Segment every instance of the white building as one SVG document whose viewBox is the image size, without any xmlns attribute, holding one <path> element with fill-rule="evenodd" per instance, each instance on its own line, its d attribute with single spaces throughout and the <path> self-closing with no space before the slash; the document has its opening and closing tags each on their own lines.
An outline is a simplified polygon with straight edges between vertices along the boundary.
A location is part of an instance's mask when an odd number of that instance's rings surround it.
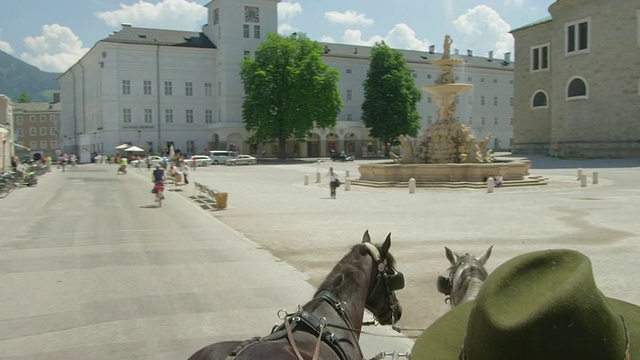
<svg viewBox="0 0 640 360">
<path fill-rule="evenodd" d="M 233 149 L 245 153 L 257 153 L 265 149 L 269 155 L 277 152 L 276 145 L 250 145 L 242 118 L 243 87 L 240 76 L 240 62 L 246 56 L 254 56 L 259 43 L 267 38 L 267 32 L 277 32 L 277 0 L 215 0 L 207 4 L 209 20 L 201 32 L 138 28 L 124 24 L 121 30 L 96 43 L 91 50 L 59 78 L 61 89 L 64 151 L 80 153 L 81 162 L 88 162 L 90 152 L 114 153 L 114 147 L 126 142 L 157 152 L 166 151 L 171 144 L 185 153 L 201 153 L 208 149 Z M 341 71 L 340 90 L 345 105 L 334 129 L 317 129 L 310 132 L 306 143 L 289 143 L 286 150 L 290 156 L 311 157 L 326 156 L 329 149 L 343 150 L 360 156 L 373 154 L 381 148 L 369 135 L 361 120 L 361 107 L 364 97 L 362 85 L 369 67 L 370 47 L 325 43 L 325 62 Z M 508 58 L 474 57 L 469 50 L 465 55 L 457 55 L 466 61 L 456 73 L 459 82 L 475 84 L 475 89 L 460 96 L 458 108 L 459 121 L 471 125 L 478 138 L 492 133 L 494 148 L 510 148 L 512 132 L 513 65 Z M 413 70 L 417 87 L 433 84 L 440 69 L 429 62 L 441 56 L 433 51 L 427 52 L 401 50 Z M 436 108 L 425 91 L 419 107 L 423 129 L 433 120 Z"/>
</svg>

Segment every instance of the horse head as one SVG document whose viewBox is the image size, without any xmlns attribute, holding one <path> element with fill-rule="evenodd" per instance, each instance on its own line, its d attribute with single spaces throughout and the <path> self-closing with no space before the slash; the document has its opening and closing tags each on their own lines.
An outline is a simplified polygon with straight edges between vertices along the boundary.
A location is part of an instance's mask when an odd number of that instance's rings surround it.
<svg viewBox="0 0 640 360">
<path fill-rule="evenodd" d="M 396 296 L 395 291 L 405 288 L 404 274 L 396 270 L 394 257 L 389 251 L 391 244 L 391 234 L 388 235 L 382 245 L 373 245 L 367 230 L 363 236 L 362 242 L 363 248 L 366 252 L 373 260 L 370 276 L 369 288 L 365 306 L 378 320 L 382 325 L 392 325 L 400 319 L 402 315 L 402 308 Z"/>
<path fill-rule="evenodd" d="M 438 291 L 448 296 L 453 307 L 474 299 L 478 292 L 482 284 L 488 275 L 485 265 L 491 254 L 493 246 L 490 246 L 481 256 L 477 258 L 473 254 L 467 253 L 460 255 L 445 247 L 445 254 L 451 265 L 452 266 L 448 269 L 449 275 L 447 279 L 439 275 L 438 282 Z"/>
</svg>

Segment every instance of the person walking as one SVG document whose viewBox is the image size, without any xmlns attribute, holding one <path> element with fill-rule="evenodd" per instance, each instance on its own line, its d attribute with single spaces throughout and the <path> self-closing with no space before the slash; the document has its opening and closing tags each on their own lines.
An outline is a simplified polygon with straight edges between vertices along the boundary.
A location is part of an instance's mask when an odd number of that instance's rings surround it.
<svg viewBox="0 0 640 360">
<path fill-rule="evenodd" d="M 329 171 L 326 176 L 330 177 L 330 196 L 332 199 L 336 199 L 336 189 L 339 185 L 339 180 L 333 169 L 333 167 L 330 167 Z"/>
<path fill-rule="evenodd" d="M 184 179 L 185 186 L 186 185 L 190 184 L 189 183 L 188 179 L 189 167 L 188 163 L 185 161 L 181 161 L 181 168 Z"/>
</svg>

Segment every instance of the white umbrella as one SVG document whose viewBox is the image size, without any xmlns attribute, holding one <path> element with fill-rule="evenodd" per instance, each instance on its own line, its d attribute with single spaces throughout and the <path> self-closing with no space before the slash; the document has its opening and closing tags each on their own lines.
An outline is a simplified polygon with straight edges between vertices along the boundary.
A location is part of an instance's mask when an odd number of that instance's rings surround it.
<svg viewBox="0 0 640 360">
<path fill-rule="evenodd" d="M 126 152 L 144 152 L 144 149 L 141 148 L 136 146 L 132 146 L 125 149 Z"/>
<path fill-rule="evenodd" d="M 122 144 L 114 148 L 120 150 L 128 148 L 130 145 L 125 143 L 123 144 Z"/>
</svg>

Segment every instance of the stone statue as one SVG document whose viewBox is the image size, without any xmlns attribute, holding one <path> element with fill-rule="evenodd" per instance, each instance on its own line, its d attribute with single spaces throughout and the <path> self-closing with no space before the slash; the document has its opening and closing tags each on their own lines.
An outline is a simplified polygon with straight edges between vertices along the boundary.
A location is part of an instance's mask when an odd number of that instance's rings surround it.
<svg viewBox="0 0 640 360">
<path fill-rule="evenodd" d="M 443 53 L 443 59 L 449 59 L 450 57 L 450 49 L 451 45 L 453 42 L 450 36 L 449 35 L 445 35 L 444 43 L 443 48 L 444 48 Z"/>
<path fill-rule="evenodd" d="M 438 76 L 436 80 L 436 84 L 442 84 L 455 83 L 454 79 L 452 66 L 448 65 L 444 65 L 443 67 L 442 65 L 441 71 Z"/>
<path fill-rule="evenodd" d="M 414 148 L 412 143 L 410 139 L 404 135 L 400 134 L 399 139 L 403 150 L 402 154 L 402 158 L 400 159 L 400 163 L 406 164 L 410 164 L 415 162 Z"/>
</svg>

